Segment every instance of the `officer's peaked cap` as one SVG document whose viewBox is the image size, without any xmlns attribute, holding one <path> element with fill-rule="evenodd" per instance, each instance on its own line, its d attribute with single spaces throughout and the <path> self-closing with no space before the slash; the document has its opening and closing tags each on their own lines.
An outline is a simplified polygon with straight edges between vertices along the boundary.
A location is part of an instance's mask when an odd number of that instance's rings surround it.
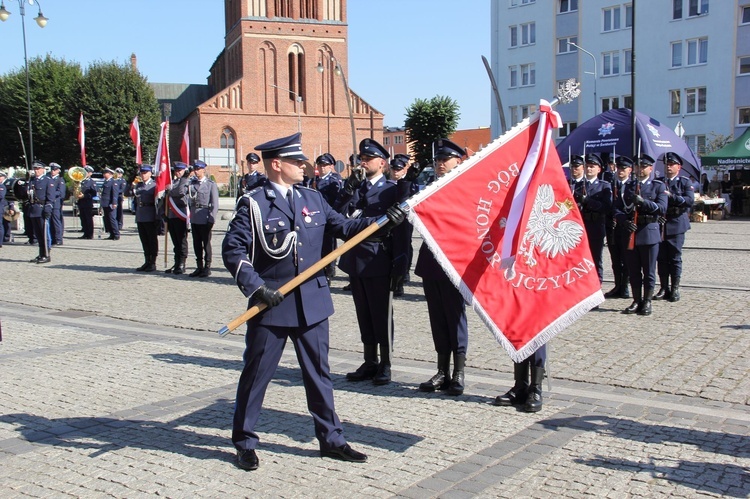
<svg viewBox="0 0 750 499">
<path fill-rule="evenodd" d="M 617 167 L 621 169 L 632 168 L 633 164 L 634 164 L 632 159 L 626 156 L 618 156 L 615 161 Z"/>
<path fill-rule="evenodd" d="M 681 165 L 683 164 L 683 160 L 677 153 L 671 152 L 667 152 L 664 156 L 664 161 L 663 161 L 665 164 L 674 163 Z"/>
<path fill-rule="evenodd" d="M 272 140 L 256 146 L 254 149 L 260 151 L 263 159 L 272 159 L 277 158 L 304 161 L 309 159 L 302 153 L 301 140 L 301 133 L 298 132 L 292 135 Z"/>
<path fill-rule="evenodd" d="M 196 169 L 205 169 L 207 165 L 206 164 L 204 161 L 200 160 L 196 160 L 195 162 L 194 160 L 193 167 Z"/>
<path fill-rule="evenodd" d="M 32 169 L 42 168 L 46 168 L 46 166 L 43 162 L 39 161 L 34 161 L 32 164 Z"/>
<path fill-rule="evenodd" d="M 104 173 L 108 173 L 113 174 L 116 172 L 110 167 L 105 167 L 103 171 Z"/>
<path fill-rule="evenodd" d="M 585 163 L 588 164 L 596 164 L 601 167 L 602 165 L 602 160 L 600 156 L 598 154 L 594 153 L 590 153 L 585 155 Z"/>
<path fill-rule="evenodd" d="M 463 148 L 457 144 L 445 138 L 441 138 L 433 143 L 435 158 L 440 158 L 455 157 L 460 158 L 466 155 L 466 154 Z"/>
<path fill-rule="evenodd" d="M 386 149 L 380 144 L 376 141 L 370 138 L 366 138 L 360 142 L 359 147 L 359 156 L 379 157 L 388 160 L 390 157 L 390 155 Z"/>
<path fill-rule="evenodd" d="M 142 172 L 151 172 L 153 171 L 153 167 L 152 166 L 147 164 L 144 164 L 140 166 L 139 171 Z"/>
<path fill-rule="evenodd" d="M 571 167 L 576 166 L 581 166 L 584 164 L 584 160 L 582 156 L 580 155 L 572 155 L 570 159 L 569 163 Z"/>
<path fill-rule="evenodd" d="M 335 164 L 335 160 L 333 156 L 329 153 L 324 153 L 316 158 L 315 162 L 316 164 L 327 165 L 333 165 Z"/>
<path fill-rule="evenodd" d="M 390 166 L 392 170 L 399 171 L 406 167 L 406 163 L 403 158 L 395 157 L 390 161 Z"/>
<path fill-rule="evenodd" d="M 261 161 L 260 157 L 255 153 L 251 152 L 246 155 L 246 161 L 248 161 L 248 163 L 255 164 L 253 163 L 258 163 Z"/>
<path fill-rule="evenodd" d="M 187 168 L 188 166 L 186 163 L 182 162 L 175 162 L 174 164 L 174 168 L 178 170 L 182 170 Z"/>
<path fill-rule="evenodd" d="M 61 168 L 62 167 L 58 164 L 54 162 L 51 162 L 49 165 L 51 170 L 60 170 Z"/>
<path fill-rule="evenodd" d="M 655 162 L 655 160 L 650 156 L 646 154 L 642 154 L 639 159 L 639 163 L 648 166 L 652 166 Z"/>
<path fill-rule="evenodd" d="M 88 166 L 88 165 L 83 168 L 87 171 L 87 172 L 92 173 L 94 172 L 94 168 L 92 166 Z"/>
</svg>

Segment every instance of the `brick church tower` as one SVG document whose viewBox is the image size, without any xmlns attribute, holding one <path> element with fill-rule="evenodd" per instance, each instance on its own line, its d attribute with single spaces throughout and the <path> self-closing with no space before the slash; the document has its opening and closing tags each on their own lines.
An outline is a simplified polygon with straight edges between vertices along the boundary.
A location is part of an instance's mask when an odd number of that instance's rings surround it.
<svg viewBox="0 0 750 499">
<path fill-rule="evenodd" d="M 218 183 L 227 183 L 234 167 L 239 174 L 244 169 L 245 157 L 257 144 L 302 130 L 304 153 L 312 159 L 326 151 L 346 163 L 355 143 L 367 137 L 382 141 L 383 115 L 348 88 L 346 75 L 348 67 L 346 0 L 225 0 L 225 47 L 211 67 L 208 82 L 209 97 L 171 127 L 171 143 L 179 145 L 185 125 L 189 127 L 191 159 L 204 159 Z"/>
</svg>

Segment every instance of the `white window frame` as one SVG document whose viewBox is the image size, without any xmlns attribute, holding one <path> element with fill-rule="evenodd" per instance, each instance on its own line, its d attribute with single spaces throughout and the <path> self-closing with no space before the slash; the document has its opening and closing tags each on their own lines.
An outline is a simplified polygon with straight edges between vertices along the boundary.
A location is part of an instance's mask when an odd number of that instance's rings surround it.
<svg viewBox="0 0 750 499">
<path fill-rule="evenodd" d="M 518 117 L 518 107 L 516 106 L 511 106 L 509 107 L 510 121 L 513 125 L 519 122 Z"/>
<path fill-rule="evenodd" d="M 394 138 L 394 144 L 396 145 L 403 144 L 403 135 L 395 135 Z"/>
<path fill-rule="evenodd" d="M 704 15 L 708 14 L 709 10 L 709 0 L 688 0 L 688 17 L 695 17 Z"/>
<path fill-rule="evenodd" d="M 737 76 L 743 76 L 750 75 L 750 55 L 746 56 L 742 56 L 738 58 L 738 69 Z M 743 73 L 743 66 L 745 70 Z M 744 65 L 743 63 L 744 60 Z"/>
<path fill-rule="evenodd" d="M 685 135 L 683 138 L 689 148 L 696 154 L 700 155 L 705 154 L 706 150 L 706 135 Z"/>
<path fill-rule="evenodd" d="M 517 66 L 510 66 L 509 69 L 509 88 L 516 88 L 519 86 L 518 83 L 518 78 L 519 74 Z"/>
<path fill-rule="evenodd" d="M 675 115 L 681 115 L 681 109 L 682 93 L 681 89 L 673 89 L 669 90 L 670 106 L 670 115 L 674 116 Z"/>
<path fill-rule="evenodd" d="M 684 11 L 683 0 L 673 0 L 672 11 L 672 19 L 675 20 L 682 19 L 684 15 Z"/>
<path fill-rule="evenodd" d="M 532 63 L 520 65 L 520 70 L 519 72 L 521 77 L 519 86 L 524 87 L 529 87 L 535 85 L 535 65 L 536 64 Z"/>
<path fill-rule="evenodd" d="M 746 6 L 742 8 L 742 14 L 740 18 L 740 25 L 743 25 L 750 24 L 750 6 Z"/>
<path fill-rule="evenodd" d="M 624 28 L 628 29 L 632 28 L 632 13 L 633 11 L 632 4 L 625 4 L 624 7 L 625 7 L 625 11 Z"/>
<path fill-rule="evenodd" d="M 601 99 L 600 106 L 601 112 L 604 112 L 608 110 L 620 108 L 620 96 L 615 96 L 613 97 L 606 97 Z M 605 103 L 607 103 L 607 106 L 605 110 Z"/>
<path fill-rule="evenodd" d="M 384 136 L 383 141 L 383 145 L 385 146 L 389 146 L 390 144 L 390 137 L 388 136 Z"/>
<path fill-rule="evenodd" d="M 572 36 L 568 37 L 563 37 L 558 39 L 558 54 L 576 53 L 578 50 L 576 47 L 568 44 L 570 42 L 577 44 L 578 40 L 577 36 Z"/>
<path fill-rule="evenodd" d="M 509 27 L 509 45 L 512 49 L 519 46 L 518 27 L 519 26 L 514 25 Z"/>
<path fill-rule="evenodd" d="M 707 91 L 706 87 L 685 88 L 685 103 L 686 105 L 685 114 L 701 114 L 707 112 Z"/>
<path fill-rule="evenodd" d="M 632 49 L 625 49 L 623 52 L 623 74 L 632 74 Z"/>
<path fill-rule="evenodd" d="M 608 32 L 617 31 L 621 29 L 621 8 L 619 5 L 612 7 L 603 9 L 602 24 L 602 32 Z M 607 28 L 609 23 L 609 29 Z"/>
<path fill-rule="evenodd" d="M 750 125 L 750 107 L 739 107 L 737 116 L 738 118 L 737 125 L 740 126 Z"/>
<path fill-rule="evenodd" d="M 682 67 L 683 63 L 683 44 L 681 40 L 677 42 L 672 42 L 670 54 L 671 54 L 671 68 L 678 68 Z"/>
<path fill-rule="evenodd" d="M 602 53 L 602 76 L 616 76 L 620 74 L 620 51 L 613 51 L 611 52 L 606 52 Z"/>
<path fill-rule="evenodd" d="M 578 11 L 578 0 L 559 0 L 559 4 L 558 13 L 561 14 Z M 565 4 L 568 7 L 564 7 Z"/>
<path fill-rule="evenodd" d="M 558 138 L 562 138 L 566 137 L 577 128 L 577 122 L 564 122 L 561 128 L 558 129 Z"/>
<path fill-rule="evenodd" d="M 708 61 L 708 37 L 703 37 L 701 38 L 686 40 L 687 50 L 687 55 L 686 66 L 706 65 Z"/>
<path fill-rule="evenodd" d="M 525 46 L 534 45 L 536 41 L 535 28 L 535 22 L 528 22 L 520 25 L 520 32 L 521 36 L 520 41 L 520 46 Z"/>
</svg>

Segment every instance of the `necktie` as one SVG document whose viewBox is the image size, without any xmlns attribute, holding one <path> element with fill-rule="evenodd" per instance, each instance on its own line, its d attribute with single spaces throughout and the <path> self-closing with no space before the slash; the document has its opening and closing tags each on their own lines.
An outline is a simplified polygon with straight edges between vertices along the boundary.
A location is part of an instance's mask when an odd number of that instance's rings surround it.
<svg viewBox="0 0 750 499">
<path fill-rule="evenodd" d="M 290 208 L 293 214 L 294 214 L 294 210 L 293 191 L 290 187 L 287 191 L 286 198 Z"/>
</svg>

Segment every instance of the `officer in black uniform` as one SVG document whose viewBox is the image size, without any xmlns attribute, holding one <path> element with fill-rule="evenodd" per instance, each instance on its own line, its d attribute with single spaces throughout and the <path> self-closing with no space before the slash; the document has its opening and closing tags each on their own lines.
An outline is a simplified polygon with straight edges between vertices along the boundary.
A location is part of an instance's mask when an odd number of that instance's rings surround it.
<svg viewBox="0 0 750 499">
<path fill-rule="evenodd" d="M 119 192 L 118 186 L 113 177 L 115 172 L 112 168 L 107 167 L 103 170 L 104 180 L 101 192 L 100 201 L 103 212 L 103 219 L 105 231 L 111 235 L 106 239 L 113 240 L 119 240 L 120 236 L 119 225 L 117 221 L 117 207 Z"/>
<path fill-rule="evenodd" d="M 603 280 L 603 250 L 606 231 L 605 226 L 607 214 L 612 210 L 612 195 L 610 182 L 598 179 L 602 166 L 601 157 L 595 153 L 589 153 L 585 158 L 583 188 L 573 194 L 581 212 L 589 243 L 589 247 L 596 266 L 600 284 Z"/>
<path fill-rule="evenodd" d="M 53 206 L 53 210 L 50 222 L 50 237 L 51 245 L 63 245 L 64 222 L 62 210 L 66 194 L 66 187 L 65 182 L 61 174 L 61 168 L 59 164 L 51 162 L 49 175 L 52 180 L 56 193 L 56 197 Z"/>
<path fill-rule="evenodd" d="M 9 221 L 4 218 L 5 212 L 8 205 L 6 198 L 7 191 L 6 187 L 4 183 L 7 179 L 7 175 L 4 171 L 0 171 L 0 249 L 5 241 L 6 243 L 6 227 L 10 227 Z"/>
<path fill-rule="evenodd" d="M 124 224 L 124 215 L 123 211 L 124 197 L 127 190 L 128 184 L 127 180 L 123 177 L 124 173 L 123 168 L 117 167 L 115 171 L 114 181 L 118 188 L 117 208 L 116 217 L 118 223 L 118 227 L 121 232 Z"/>
<path fill-rule="evenodd" d="M 405 178 L 412 168 L 409 164 L 411 159 L 408 155 L 399 153 L 394 155 L 390 162 L 391 180 L 400 181 Z M 410 282 L 409 270 L 411 269 L 413 258 L 413 249 L 412 245 L 413 231 L 413 226 L 409 221 L 404 221 L 404 231 L 406 235 L 407 243 L 407 251 L 408 255 L 403 282 Z M 410 197 L 419 192 L 419 186 L 416 180 L 416 175 L 412 172 L 413 179 L 411 179 L 409 185 L 408 196 Z M 403 283 L 392 293 L 394 297 L 398 297 L 403 296 L 404 292 Z"/>
<path fill-rule="evenodd" d="M 336 162 L 335 158 L 329 153 L 325 153 L 316 158 L 315 163 L 319 170 L 320 174 L 319 178 L 316 182 L 316 188 L 323 196 L 329 206 L 333 206 L 343 186 L 343 180 L 340 174 L 334 170 L 334 166 Z M 337 242 L 335 236 L 330 235 L 325 238 L 321 254 L 326 255 L 337 248 Z M 336 266 L 336 261 L 326 266 L 325 273 L 330 285 L 331 279 L 335 276 Z"/>
<path fill-rule="evenodd" d="M 33 163 L 34 177 L 30 180 L 28 188 L 28 198 L 30 202 L 29 211 L 29 215 L 35 237 L 38 243 L 39 253 L 37 257 L 29 262 L 41 264 L 51 262 L 50 249 L 51 245 L 49 227 L 49 221 L 52 215 L 54 203 L 57 195 L 54 184 L 51 178 L 45 174 L 46 165 L 38 161 Z"/>
<path fill-rule="evenodd" d="M 192 277 L 207 277 L 211 276 L 212 252 L 211 239 L 213 227 L 218 214 L 219 204 L 218 188 L 215 182 L 206 176 L 206 163 L 200 160 L 196 160 L 193 165 L 193 170 L 195 174 L 191 179 L 189 186 L 189 200 L 191 219 L 191 229 L 193 240 L 193 247 L 196 258 L 196 269 L 188 275 Z"/>
<path fill-rule="evenodd" d="M 675 302 L 680 300 L 680 283 L 682 268 L 682 250 L 685 239 L 685 234 L 690 228 L 689 213 L 694 203 L 695 190 L 689 178 L 679 175 L 684 160 L 676 153 L 667 151 L 663 158 L 666 175 L 664 181 L 666 188 L 665 192 L 668 197 L 668 204 L 663 228 L 664 234 L 663 240 L 660 244 L 657 262 L 660 288 L 653 299 L 662 299 Z"/>
<path fill-rule="evenodd" d="M 402 225 L 393 232 L 369 238 L 342 256 L 338 267 L 349 275 L 352 294 L 354 300 L 363 348 L 364 363 L 355 371 L 347 374 L 347 380 L 352 381 L 372 380 L 374 385 L 385 385 L 391 382 L 391 354 L 393 338 L 393 321 L 392 294 L 403 281 L 407 260 L 406 235 Z M 385 178 L 384 171 L 389 154 L 385 148 L 373 139 L 367 138 L 359 143 L 359 156 L 364 179 L 356 168 L 345 182 L 335 207 L 340 213 L 354 213 L 350 216 L 379 217 L 386 214 L 387 208 L 402 200 L 397 183 Z M 380 360 L 378 360 L 378 347 L 380 351 Z"/>
<path fill-rule="evenodd" d="M 633 161 L 625 155 L 616 157 L 617 175 L 612 184 L 613 208 L 607 235 L 607 241 L 615 284 L 614 288 L 605 294 L 605 298 L 630 298 L 629 276 L 627 266 L 626 253 L 630 233 L 626 225 L 617 222 L 614 216 L 614 206 L 622 202 L 622 195 L 625 184 L 630 178 L 633 165 Z"/>
<path fill-rule="evenodd" d="M 135 270 L 139 271 L 152 272 L 156 270 L 156 261 L 159 249 L 158 240 L 159 225 L 161 224 L 161 218 L 157 212 L 155 196 L 156 183 L 152 177 L 153 173 L 152 165 L 140 165 L 139 172 L 142 181 L 135 184 L 134 193 L 136 207 L 135 220 L 144 255 L 144 264 Z"/>
<path fill-rule="evenodd" d="M 83 235 L 79 239 L 93 239 L 94 235 L 94 198 L 98 198 L 97 188 L 95 183 L 91 176 L 94 171 L 92 166 L 86 166 L 85 169 L 87 176 L 81 183 L 80 187 L 79 198 L 77 201 Z"/>
<path fill-rule="evenodd" d="M 248 192 L 258 186 L 263 184 L 267 177 L 258 171 L 261 159 L 256 153 L 252 152 L 246 155 L 246 161 L 248 166 L 249 172 L 243 176 L 240 182 L 240 187 L 237 193 L 237 198 Z"/>
<path fill-rule="evenodd" d="M 174 166 L 173 180 L 171 188 L 167 192 L 166 198 L 169 205 L 167 219 L 167 227 L 173 247 L 175 261 L 173 266 L 164 272 L 178 275 L 185 273 L 185 264 L 188 253 L 188 244 L 187 240 L 188 228 L 188 198 L 189 172 L 187 164 L 177 161 Z"/>
<path fill-rule="evenodd" d="M 420 248 L 414 273 L 422 278 L 424 293 L 427 304 L 433 341 L 437 357 L 437 373 L 419 386 L 420 391 L 431 392 L 438 390 L 446 390 L 449 395 L 461 395 L 464 390 L 464 371 L 468 342 L 468 329 L 465 302 L 461 294 L 445 273 L 428 246 L 423 242 Z M 440 139 L 433 144 L 437 178 L 442 177 L 459 165 L 465 155 L 463 148 L 447 139 Z M 454 366 L 452 376 L 450 376 L 450 364 L 451 354 L 453 354 Z"/>
<path fill-rule="evenodd" d="M 333 304 L 323 270 L 284 297 L 277 289 L 319 261 L 325 233 L 332 233 L 346 240 L 372 223 L 372 218 L 348 219 L 331 208 L 318 191 L 294 185 L 302 181 L 305 157 L 301 148 L 301 133 L 256 146 L 262 153 L 268 181 L 240 198 L 222 244 L 222 253 L 224 264 L 251 305 L 261 303 L 269 307 L 247 322 L 245 365 L 239 380 L 233 424 L 232 441 L 238 453 L 238 466 L 246 470 L 258 469 L 259 461 L 255 452 L 259 438 L 254 428 L 258 420 L 267 386 L 273 376 L 288 338 L 292 340 L 302 372 L 309 413 L 313 415 L 316 437 L 319 441 L 321 456 L 355 462 L 366 462 L 367 456 L 351 448 L 344 438 L 341 423 L 334 409 L 333 389 L 328 360 L 329 342 L 329 317 L 333 312 Z M 403 220 L 404 212 L 392 207 L 388 212 L 393 224 Z"/>
<path fill-rule="evenodd" d="M 626 183 L 622 197 L 615 206 L 615 217 L 618 225 L 623 224 L 630 233 L 626 256 L 633 301 L 622 313 L 628 314 L 651 315 L 656 271 L 656 263 L 661 236 L 658 218 L 665 214 L 667 206 L 666 186 L 660 181 L 651 178 L 653 170 L 654 159 L 644 153 L 640 158 L 636 173 L 637 178 Z"/>
</svg>

